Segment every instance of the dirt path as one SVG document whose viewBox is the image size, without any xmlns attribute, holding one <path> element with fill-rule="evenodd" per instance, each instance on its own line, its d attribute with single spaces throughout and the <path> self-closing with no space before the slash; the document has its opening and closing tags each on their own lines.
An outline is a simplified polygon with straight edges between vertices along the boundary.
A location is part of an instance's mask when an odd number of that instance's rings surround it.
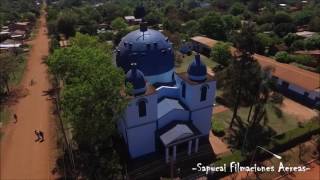
<svg viewBox="0 0 320 180">
<path fill-rule="evenodd" d="M 292 180 L 319 180 L 320 178 L 320 165 L 315 163 L 313 163 L 311 164 L 311 168 L 310 170 L 303 173 L 296 173 L 289 178 L 292 178 Z"/>
<path fill-rule="evenodd" d="M 48 90 L 50 86 L 48 80 L 46 65 L 42 64 L 42 57 L 48 55 L 48 41 L 45 16 L 41 14 L 39 30 L 35 38 L 32 42 L 33 47 L 28 58 L 27 67 L 20 86 L 24 89 L 28 89 L 28 94 L 26 97 L 19 99 L 18 103 L 10 108 L 12 112 L 17 114 L 18 118 L 18 122 L 15 124 L 12 119 L 4 129 L 4 134 L 1 140 L 1 157 L 0 180 L 18 180 L 23 179 L 38 180 L 53 179 L 53 176 L 51 172 L 54 167 L 55 162 L 56 148 L 55 132 L 56 132 L 55 124 L 51 114 L 51 102 L 45 99 L 48 97 L 42 95 L 44 90 Z M 41 143 L 35 142 L 36 137 L 34 133 L 35 128 L 44 132 L 45 141 Z M 33 86 L 28 85 L 32 79 L 36 82 Z"/>
<path fill-rule="evenodd" d="M 221 105 L 218 105 L 214 107 L 213 110 L 213 114 L 215 114 L 227 111 L 228 109 L 229 111 L 229 108 L 225 106 Z"/>
<path fill-rule="evenodd" d="M 210 143 L 213 150 L 216 155 L 227 154 L 227 153 L 231 153 L 230 149 L 228 148 L 227 144 L 224 143 L 216 136 L 210 131 L 209 138 Z"/>
</svg>

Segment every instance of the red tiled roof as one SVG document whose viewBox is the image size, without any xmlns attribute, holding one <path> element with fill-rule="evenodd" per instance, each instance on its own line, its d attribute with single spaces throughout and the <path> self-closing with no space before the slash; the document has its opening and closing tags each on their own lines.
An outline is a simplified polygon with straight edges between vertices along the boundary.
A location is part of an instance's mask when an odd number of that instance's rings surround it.
<svg viewBox="0 0 320 180">
<path fill-rule="evenodd" d="M 193 37 L 190 39 L 196 42 L 198 42 L 202 44 L 207 46 L 208 48 L 212 48 L 218 41 L 205 37 L 201 36 L 197 36 Z"/>
<path fill-rule="evenodd" d="M 319 50 L 315 50 L 303 51 L 296 51 L 293 53 L 297 54 L 310 55 L 315 55 L 319 56 L 320 54 L 320 48 Z"/>
<path fill-rule="evenodd" d="M 312 91 L 316 89 L 320 88 L 320 74 L 305 70 L 297 67 L 293 65 L 277 62 L 277 61 L 271 58 L 257 54 L 252 55 L 259 63 L 262 67 L 272 66 L 274 69 L 273 75 L 281 79 L 290 83 L 301 87 L 307 90 Z M 200 43 L 212 48 L 218 41 L 205 37 L 197 36 L 190 39 Z M 233 47 L 231 47 L 230 50 L 233 53 L 237 50 Z"/>
<path fill-rule="evenodd" d="M 270 66 L 275 68 L 273 74 L 275 76 L 283 80 L 296 85 L 302 87 L 307 90 L 312 91 L 319 88 L 320 86 L 320 74 L 319 74 L 299 68 L 293 65 L 282 63 L 280 63 L 273 59 L 268 57 L 256 54 L 253 54 L 254 58 L 258 61 L 261 66 L 264 67 Z"/>
</svg>

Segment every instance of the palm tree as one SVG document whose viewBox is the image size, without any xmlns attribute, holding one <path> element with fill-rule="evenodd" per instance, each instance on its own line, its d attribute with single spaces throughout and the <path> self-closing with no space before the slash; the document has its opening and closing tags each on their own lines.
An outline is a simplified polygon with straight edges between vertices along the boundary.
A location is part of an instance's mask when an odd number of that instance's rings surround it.
<svg viewBox="0 0 320 180">
<path fill-rule="evenodd" d="M 237 116 L 238 109 L 243 99 L 248 99 L 254 91 L 252 89 L 256 88 L 256 82 L 252 79 L 256 76 L 251 76 L 251 73 L 257 71 L 257 62 L 254 61 L 252 56 L 254 53 L 256 48 L 255 47 L 256 38 L 255 34 L 255 27 L 253 23 L 250 22 L 243 24 L 243 25 L 239 33 L 237 31 L 233 35 L 232 39 L 238 51 L 235 53 L 239 55 L 238 57 L 240 73 L 232 75 L 239 79 L 237 81 L 239 86 L 236 86 L 237 89 L 235 94 L 236 94 L 235 102 L 232 104 L 234 105 L 233 114 L 229 128 L 231 129 L 233 125 L 234 121 Z M 247 97 L 242 97 L 243 94 Z"/>
<path fill-rule="evenodd" d="M 261 121 L 264 125 L 268 123 L 268 116 L 266 108 L 267 102 L 268 104 L 269 94 L 271 93 L 271 89 L 274 87 L 274 83 L 272 79 L 271 78 L 271 73 L 275 70 L 271 67 L 267 67 L 261 71 L 260 74 L 260 78 L 258 87 L 256 93 L 253 93 L 254 98 L 254 102 L 251 104 L 247 119 L 247 121 L 249 125 L 244 137 L 244 141 L 242 145 L 242 151 L 243 153 L 246 143 L 249 132 L 251 134 L 253 129 L 256 129 L 261 123 Z M 252 110 L 253 110 L 253 114 L 252 115 Z"/>
</svg>

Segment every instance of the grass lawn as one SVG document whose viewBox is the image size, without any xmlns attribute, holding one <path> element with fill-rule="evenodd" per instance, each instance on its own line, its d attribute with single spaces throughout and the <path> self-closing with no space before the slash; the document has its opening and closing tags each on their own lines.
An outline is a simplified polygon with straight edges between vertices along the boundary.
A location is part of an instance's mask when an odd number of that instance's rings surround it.
<svg viewBox="0 0 320 180">
<path fill-rule="evenodd" d="M 267 115 L 269 120 L 268 122 L 268 126 L 269 126 L 278 134 L 280 134 L 287 131 L 295 128 L 298 127 L 298 123 L 297 125 L 298 120 L 294 117 L 285 113 L 282 114 L 282 117 L 277 116 L 276 112 L 273 107 L 269 104 L 267 106 Z M 230 123 L 231 119 L 233 113 L 232 110 L 227 110 L 227 111 L 215 114 L 213 117 L 214 120 L 221 121 L 224 123 L 226 129 L 228 128 Z M 238 110 L 238 114 L 242 119 L 242 120 L 246 122 L 249 111 L 249 107 L 242 107 Z"/>
<path fill-rule="evenodd" d="M 195 51 L 194 53 L 193 51 L 192 55 L 188 56 L 189 55 L 185 55 L 181 64 L 176 63 L 175 66 L 176 71 L 177 73 L 186 72 L 190 63 L 194 60 Z M 205 65 L 206 63 L 207 67 L 211 68 L 217 66 L 218 64 L 207 57 L 202 55 L 199 56 L 201 56 L 201 60 Z M 175 52 L 178 53 L 180 52 Z"/>
</svg>

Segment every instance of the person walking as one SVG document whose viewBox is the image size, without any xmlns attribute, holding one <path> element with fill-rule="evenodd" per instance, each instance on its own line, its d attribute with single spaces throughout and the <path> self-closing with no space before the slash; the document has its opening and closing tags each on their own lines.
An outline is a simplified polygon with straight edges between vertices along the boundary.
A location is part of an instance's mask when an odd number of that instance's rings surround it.
<svg viewBox="0 0 320 180">
<path fill-rule="evenodd" d="M 41 138 L 38 130 L 35 130 L 34 132 L 37 137 L 38 138 L 34 141 L 36 142 L 40 140 Z"/>
<path fill-rule="evenodd" d="M 40 142 L 43 142 L 44 140 L 44 133 L 41 131 L 39 131 L 39 135 L 41 139 Z"/>
<path fill-rule="evenodd" d="M 13 116 L 15 120 L 14 124 L 15 123 L 19 122 L 18 121 L 18 118 L 16 114 L 13 115 Z"/>
</svg>

